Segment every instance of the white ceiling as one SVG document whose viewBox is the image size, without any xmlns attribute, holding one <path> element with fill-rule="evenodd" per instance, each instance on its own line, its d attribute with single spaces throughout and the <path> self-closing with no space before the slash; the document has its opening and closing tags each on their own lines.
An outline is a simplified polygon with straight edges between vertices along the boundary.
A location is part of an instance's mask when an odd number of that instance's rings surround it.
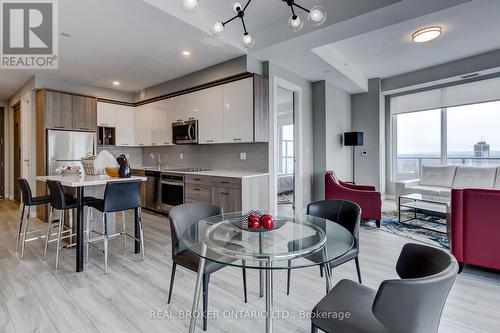
<svg viewBox="0 0 500 333">
<path fill-rule="evenodd" d="M 71 38 L 59 36 L 59 70 L 34 71 L 0 70 L 0 100 L 7 99 L 36 73 L 41 73 L 99 87 L 114 88 L 111 83 L 114 79 L 120 81 L 121 85 L 117 90 L 132 92 L 166 81 L 235 57 L 245 53 L 176 18 L 159 11 L 141 0 L 65 0 L 59 2 L 60 32 L 70 33 Z M 190 50 L 192 54 L 188 59 L 180 53 L 186 49 Z"/>
<path fill-rule="evenodd" d="M 355 65 L 357 69 L 370 78 L 378 77 L 384 78 L 432 66 L 460 59 L 500 48 L 500 0 L 476 0 L 471 2 L 387 27 L 330 44 L 338 53 Z M 440 26 L 444 29 L 440 38 L 428 43 L 414 43 L 411 38 L 411 34 L 415 31 L 426 26 Z"/>
<path fill-rule="evenodd" d="M 305 22 L 304 29 L 297 34 L 288 30 L 287 23 L 290 11 L 282 0 L 252 0 L 245 19 L 249 30 L 258 41 L 249 53 L 258 59 L 276 64 L 310 81 L 327 80 L 351 93 L 363 92 L 369 77 L 385 77 L 483 52 L 500 47 L 499 30 L 500 22 L 495 16 L 500 10 L 500 0 L 297 0 L 307 8 L 320 3 L 328 9 L 328 19 L 322 27 L 314 27 Z M 122 83 L 118 90 L 132 92 L 178 77 L 246 53 L 240 42 L 242 30 L 239 21 L 227 26 L 225 34 L 218 39 L 210 35 L 209 27 L 213 22 L 231 17 L 231 0 L 201 0 L 201 10 L 193 15 L 184 14 L 177 0 L 59 0 L 60 31 L 71 34 L 70 38 L 60 37 L 60 70 L 28 71 L 0 70 L 0 100 L 6 100 L 35 73 L 41 73 L 99 87 L 112 88 L 111 82 L 116 79 Z M 443 25 L 445 29 L 442 38 L 427 45 L 415 45 L 408 40 L 410 33 L 417 28 L 432 23 Z M 188 59 L 180 54 L 186 48 L 193 53 Z"/>
</svg>

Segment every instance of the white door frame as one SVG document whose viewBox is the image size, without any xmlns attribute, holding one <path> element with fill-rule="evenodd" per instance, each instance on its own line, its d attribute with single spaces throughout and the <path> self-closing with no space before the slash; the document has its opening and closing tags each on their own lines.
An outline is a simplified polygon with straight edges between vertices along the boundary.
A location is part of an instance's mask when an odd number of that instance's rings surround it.
<svg viewBox="0 0 500 333">
<path fill-rule="evenodd" d="M 298 213 L 303 209 L 303 200 L 302 151 L 302 104 L 303 96 L 301 87 L 274 75 L 273 80 L 273 107 L 270 111 L 270 127 L 269 150 L 270 191 L 270 209 L 273 214 L 276 214 L 278 210 L 278 197 L 277 193 L 278 185 L 277 178 L 279 171 L 279 161 L 275 158 L 279 150 L 278 147 L 279 142 L 278 138 L 277 115 L 278 111 L 277 94 L 278 86 L 293 92 L 294 96 L 294 153 L 295 157 L 294 174 L 295 174 L 294 193 L 295 212 Z"/>
</svg>

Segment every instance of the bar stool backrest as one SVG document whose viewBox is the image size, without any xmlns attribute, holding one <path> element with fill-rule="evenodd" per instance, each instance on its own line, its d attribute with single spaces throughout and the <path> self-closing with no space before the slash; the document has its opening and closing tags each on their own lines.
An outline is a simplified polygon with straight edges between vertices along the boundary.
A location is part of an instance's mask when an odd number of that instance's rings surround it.
<svg viewBox="0 0 500 333">
<path fill-rule="evenodd" d="M 132 180 L 134 181 L 129 181 L 111 182 L 107 183 L 104 196 L 104 212 L 115 212 L 138 208 L 141 207 L 141 186 L 142 182 L 139 180 Z"/>
<path fill-rule="evenodd" d="M 23 204 L 28 205 L 26 206 L 32 205 L 33 198 L 32 196 L 32 192 L 29 184 L 27 180 L 22 178 L 21 178 L 17 180 L 18 185 L 20 188 L 22 194 L 22 198 Z"/>
<path fill-rule="evenodd" d="M 66 209 L 66 197 L 64 191 L 64 189 L 60 182 L 58 181 L 47 180 L 47 185 L 49 189 L 51 198 L 51 205 L 54 209 L 58 210 L 62 210 Z"/>
</svg>

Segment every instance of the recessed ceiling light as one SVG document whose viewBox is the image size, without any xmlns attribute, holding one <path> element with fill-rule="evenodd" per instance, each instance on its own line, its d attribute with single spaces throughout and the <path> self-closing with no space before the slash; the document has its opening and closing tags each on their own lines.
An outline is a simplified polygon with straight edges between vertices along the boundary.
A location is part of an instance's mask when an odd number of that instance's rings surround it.
<svg viewBox="0 0 500 333">
<path fill-rule="evenodd" d="M 427 27 L 419 30 L 413 33 L 412 36 L 413 41 L 417 43 L 422 43 L 431 41 L 435 39 L 441 35 L 442 29 L 443 28 L 436 26 L 432 26 L 434 27 Z"/>
<path fill-rule="evenodd" d="M 186 50 L 182 51 L 182 54 L 185 56 L 189 56 L 192 54 L 190 53 L 192 52 Z"/>
<path fill-rule="evenodd" d="M 115 86 L 120 86 L 120 82 L 118 81 L 114 81 L 111 83 Z"/>
</svg>

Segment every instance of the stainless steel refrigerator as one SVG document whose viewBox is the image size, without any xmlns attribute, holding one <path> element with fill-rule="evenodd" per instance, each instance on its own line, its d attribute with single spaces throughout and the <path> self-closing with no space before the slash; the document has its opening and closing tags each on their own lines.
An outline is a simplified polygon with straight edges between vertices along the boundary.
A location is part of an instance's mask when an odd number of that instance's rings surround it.
<svg viewBox="0 0 500 333">
<path fill-rule="evenodd" d="M 47 171 L 48 175 L 56 175 L 55 170 L 60 167 L 65 166 L 72 166 L 77 165 L 81 166 L 81 158 L 85 156 L 89 153 L 95 154 L 97 147 L 97 139 L 95 133 L 70 131 L 48 130 L 47 139 Z"/>
</svg>

